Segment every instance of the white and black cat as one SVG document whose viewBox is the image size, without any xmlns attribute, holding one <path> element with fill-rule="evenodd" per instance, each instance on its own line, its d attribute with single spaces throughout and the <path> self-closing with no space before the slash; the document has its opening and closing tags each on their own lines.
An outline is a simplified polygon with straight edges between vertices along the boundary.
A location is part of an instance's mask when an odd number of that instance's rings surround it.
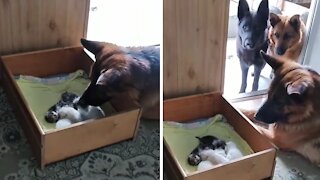
<svg viewBox="0 0 320 180">
<path fill-rule="evenodd" d="M 208 135 L 200 138 L 201 137 L 196 137 L 199 141 L 199 145 L 189 154 L 188 159 L 187 158 L 189 164 L 193 166 L 197 166 L 202 160 L 200 154 L 202 151 L 212 149 L 210 150 L 221 149 L 225 150 L 226 142 L 217 138 L 218 137 Z"/>
<path fill-rule="evenodd" d="M 59 121 L 64 120 L 62 121 L 67 122 L 66 125 L 82 121 L 89 119 L 93 119 L 100 118 L 104 117 L 105 115 L 103 111 L 100 107 L 91 106 L 83 107 L 74 105 L 79 101 L 79 97 L 75 94 L 70 92 L 66 92 L 61 95 L 61 99 L 48 110 L 45 115 L 45 120 L 50 123 L 59 123 Z"/>
</svg>

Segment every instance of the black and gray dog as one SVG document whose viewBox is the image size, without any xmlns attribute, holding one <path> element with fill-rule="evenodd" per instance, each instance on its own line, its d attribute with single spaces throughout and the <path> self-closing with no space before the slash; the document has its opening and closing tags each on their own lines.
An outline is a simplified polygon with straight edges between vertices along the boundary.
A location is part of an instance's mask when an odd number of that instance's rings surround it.
<svg viewBox="0 0 320 180">
<path fill-rule="evenodd" d="M 246 89 L 247 85 L 247 78 L 249 67 L 254 64 L 254 79 L 252 87 L 252 91 L 258 90 L 259 80 L 260 74 L 266 63 L 260 55 L 260 50 L 266 51 L 268 47 L 267 40 L 267 26 L 269 15 L 269 9 L 268 0 L 262 0 L 257 11 L 252 13 L 249 9 L 249 6 L 246 0 L 240 0 L 238 7 L 238 18 L 239 22 L 238 24 L 237 45 L 236 43 L 238 59 L 239 57 L 242 73 L 242 81 L 240 91 L 240 93 L 244 93 Z"/>
</svg>

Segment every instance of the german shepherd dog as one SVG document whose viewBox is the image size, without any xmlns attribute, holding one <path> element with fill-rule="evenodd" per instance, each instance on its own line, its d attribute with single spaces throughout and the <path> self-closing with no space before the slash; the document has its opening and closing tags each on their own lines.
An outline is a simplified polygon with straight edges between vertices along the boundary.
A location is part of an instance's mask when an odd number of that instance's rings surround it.
<svg viewBox="0 0 320 180">
<path fill-rule="evenodd" d="M 261 122 L 269 124 L 268 128 L 264 128 L 258 125 L 260 132 L 270 139 L 275 145 L 282 149 L 296 151 L 314 163 L 320 166 L 320 75 L 315 71 L 309 68 L 303 66 L 298 63 L 279 57 L 273 57 L 261 52 L 263 57 L 269 65 L 273 68 L 275 76 L 271 83 L 267 99 L 257 112 L 254 118 Z"/>
<path fill-rule="evenodd" d="M 260 55 L 260 50 L 266 51 L 268 47 L 267 40 L 267 26 L 269 14 L 268 0 L 262 0 L 258 8 L 257 12 L 250 12 L 248 4 L 245 0 L 240 0 L 238 7 L 238 21 L 239 19 L 238 28 L 237 41 L 236 45 L 237 51 L 237 55 L 239 59 L 242 72 L 242 81 L 240 91 L 240 93 L 244 93 L 246 89 L 247 85 L 247 78 L 249 67 L 254 64 L 254 79 L 252 87 L 252 91 L 258 90 L 260 74 L 266 63 L 265 62 Z"/>
<path fill-rule="evenodd" d="M 116 96 L 121 94 L 126 93 L 140 105 L 143 109 L 142 117 L 152 119 L 159 119 L 160 87 L 160 50 L 159 46 L 131 47 L 121 47 L 114 44 L 102 42 L 92 41 L 81 39 L 81 42 L 84 47 L 95 55 L 96 60 L 91 68 L 90 77 L 91 81 L 89 85 L 82 95 L 76 105 L 85 106 L 90 105 L 99 106 Z"/>
<path fill-rule="evenodd" d="M 270 12 L 270 26 L 268 34 L 269 44 L 268 51 L 267 53 L 274 56 L 281 56 L 289 60 L 292 60 L 298 62 L 301 51 L 304 43 L 305 33 L 305 26 L 299 15 L 294 15 L 290 17 L 288 16 L 278 15 Z"/>
</svg>

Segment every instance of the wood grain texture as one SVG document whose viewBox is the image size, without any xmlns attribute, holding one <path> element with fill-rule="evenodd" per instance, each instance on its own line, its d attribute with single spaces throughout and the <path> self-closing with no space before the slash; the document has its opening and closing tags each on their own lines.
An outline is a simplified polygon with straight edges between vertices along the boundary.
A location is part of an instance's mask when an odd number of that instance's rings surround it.
<svg viewBox="0 0 320 180">
<path fill-rule="evenodd" d="M 219 91 L 223 91 L 224 68 L 225 64 L 228 16 L 229 5 L 229 1 L 213 0 L 164 0 L 164 37 L 163 44 L 164 74 L 163 72 L 164 99 L 168 98 L 199 93 L 212 91 L 214 90 Z"/>
<path fill-rule="evenodd" d="M 274 147 L 266 137 L 259 133 L 259 132 L 255 127 L 254 123 L 253 123 L 247 118 L 243 115 L 237 110 L 233 107 L 231 105 L 228 101 L 224 99 L 220 104 L 223 108 L 221 113 L 225 116 L 228 121 L 233 127 L 240 136 L 245 138 L 246 142 L 251 145 L 251 147 L 255 152 L 262 151 L 262 150 L 274 148 Z"/>
<path fill-rule="evenodd" d="M 264 151 L 250 155 L 244 157 L 238 160 L 229 163 L 224 165 L 218 165 L 210 170 L 202 172 L 197 172 L 184 179 L 188 180 L 207 180 L 211 179 L 240 180 L 255 180 L 268 178 L 272 177 L 275 159 L 276 149 L 269 149 Z"/>
<path fill-rule="evenodd" d="M 184 122 L 192 120 L 201 118 L 205 118 L 213 116 L 214 114 L 221 113 L 221 106 L 219 105 L 222 100 L 221 94 L 219 93 L 203 93 L 205 94 L 193 95 L 185 97 L 176 98 L 165 100 L 163 106 L 163 121 L 167 121 Z"/>
<path fill-rule="evenodd" d="M 47 1 L 39 0 L 1 0 L 0 3 L 0 55 L 44 49 L 56 47 L 62 47 L 72 45 L 79 45 L 80 43 L 79 38 L 85 37 L 86 33 L 89 9 L 89 4 L 90 0 L 45 0 Z"/>
<path fill-rule="evenodd" d="M 96 120 L 87 120 L 65 129 L 55 131 L 51 133 L 46 133 L 44 137 L 44 142 L 43 146 L 44 150 L 44 155 L 43 159 L 45 164 L 68 158 L 72 156 L 76 155 L 101 147 L 121 141 L 134 138 L 136 131 L 136 125 L 139 121 L 138 116 L 139 118 L 140 110 L 136 109 L 124 113 L 120 113 L 112 116 L 106 117 Z M 63 147 L 63 150 L 60 148 Z"/>
<path fill-rule="evenodd" d="M 18 88 L 17 90 L 17 85 L 13 83 L 15 81 L 12 76 L 11 72 L 5 65 L 3 61 L 3 59 L 1 59 L 1 68 L 0 70 L 1 84 L 4 89 L 6 93 L 8 98 L 7 98 L 9 102 L 15 111 L 15 114 L 16 118 L 24 131 L 29 133 L 25 133 L 25 134 L 36 157 L 40 165 L 41 163 L 41 156 L 42 154 L 41 149 L 42 145 L 41 142 L 43 133 L 37 124 L 32 121 L 28 121 L 28 119 L 32 119 L 33 117 L 28 108 L 24 105 L 25 101 L 25 100 L 21 95 L 21 94 Z"/>
<path fill-rule="evenodd" d="M 8 68 L 9 68 L 13 75 L 29 75 L 39 77 L 44 77 L 52 75 L 56 75 L 58 73 L 66 73 L 73 72 L 79 69 L 83 69 L 88 73 L 93 62 L 91 58 L 84 52 L 82 47 L 69 47 L 65 48 L 59 48 L 37 51 L 30 52 L 4 56 L 2 58 Z"/>
</svg>

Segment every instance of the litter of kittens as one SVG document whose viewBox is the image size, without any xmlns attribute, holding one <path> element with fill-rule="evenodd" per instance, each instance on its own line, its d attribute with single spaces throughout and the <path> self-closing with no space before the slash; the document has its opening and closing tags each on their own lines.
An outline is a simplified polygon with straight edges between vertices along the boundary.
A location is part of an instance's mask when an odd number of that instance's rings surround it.
<svg viewBox="0 0 320 180">
<path fill-rule="evenodd" d="M 217 165 L 229 162 L 236 159 L 240 158 L 244 156 L 240 149 L 237 146 L 233 141 L 229 141 L 227 142 L 218 138 L 214 136 L 208 135 L 209 136 L 199 137 L 195 137 L 199 140 L 199 144 L 188 156 L 188 163 L 193 166 L 197 166 L 197 170 L 200 171 L 209 169 Z"/>
<path fill-rule="evenodd" d="M 48 113 L 48 110 L 66 96 L 72 99 L 82 94 L 89 82 L 88 78 L 84 78 L 89 72 L 93 61 L 85 52 L 82 47 L 71 47 L 69 48 L 60 48 L 26 53 L 4 56 L 1 57 L 1 67 L 0 74 L 4 89 L 12 106 L 15 110 L 17 118 L 26 136 L 41 167 L 43 167 L 47 164 L 61 160 L 101 147 L 119 142 L 125 140 L 133 139 L 136 135 L 139 125 L 141 110 L 131 99 L 125 96 L 114 98 L 111 102 L 107 103 L 99 108 L 88 107 L 88 109 L 76 109 L 71 106 L 72 102 L 67 100 L 70 104 L 56 109 Z M 51 114 L 53 119 L 48 118 L 53 121 L 58 120 L 58 124 L 54 123 L 50 123 L 45 120 L 46 113 Z M 41 82 L 37 84 L 33 82 Z"/>
<path fill-rule="evenodd" d="M 276 149 L 253 127 L 251 122 L 244 117 L 239 111 L 235 110 L 225 98 L 219 92 L 208 93 L 165 100 L 163 105 L 164 117 L 163 134 L 164 132 L 164 167 L 168 177 L 175 179 L 201 180 L 212 179 L 262 179 L 272 177 L 275 163 Z"/>
<path fill-rule="evenodd" d="M 74 107 L 78 100 L 79 100 L 79 95 L 78 97 L 75 93 L 69 92 L 64 92 L 61 96 L 60 100 L 55 104 L 49 108 L 45 115 L 45 120 L 49 123 L 54 123 L 56 124 L 56 128 L 62 128 L 67 127 L 72 124 L 90 119 L 98 119 L 104 117 L 105 115 L 104 111 L 99 107 L 91 106 L 90 105 L 84 108 L 79 106 L 80 107 Z"/>
</svg>

